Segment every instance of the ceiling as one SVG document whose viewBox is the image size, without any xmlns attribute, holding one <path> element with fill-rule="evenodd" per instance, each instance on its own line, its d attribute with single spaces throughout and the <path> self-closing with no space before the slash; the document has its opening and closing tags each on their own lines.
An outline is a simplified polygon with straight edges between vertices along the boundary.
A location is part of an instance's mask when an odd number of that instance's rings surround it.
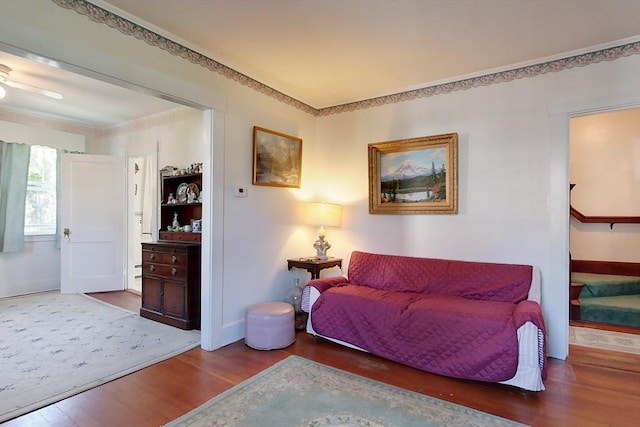
<svg viewBox="0 0 640 427">
<path fill-rule="evenodd" d="M 177 104 L 90 77 L 46 65 L 36 61 L 0 51 L 0 63 L 10 67 L 9 80 L 34 86 L 63 94 L 64 99 L 58 100 L 28 91 L 6 87 L 6 97 L 0 100 L 0 111 L 6 111 L 18 114 L 24 114 L 96 128 L 109 127 L 175 108 Z"/>
<path fill-rule="evenodd" d="M 251 0 L 94 0 L 95 4 L 188 47 L 315 108 L 321 108 L 391 94 L 552 58 L 594 47 L 606 47 L 618 41 L 640 36 L 640 1 L 630 0 Z M 57 70 L 0 52 L 0 62 L 13 68 L 11 79 L 58 91 L 66 96 L 61 102 L 33 98 L 15 105 L 6 97 L 1 108 L 29 108 L 50 115 L 52 110 L 83 123 L 104 126 L 133 119 L 175 106 L 167 101 L 148 97 L 61 70 Z"/>
</svg>

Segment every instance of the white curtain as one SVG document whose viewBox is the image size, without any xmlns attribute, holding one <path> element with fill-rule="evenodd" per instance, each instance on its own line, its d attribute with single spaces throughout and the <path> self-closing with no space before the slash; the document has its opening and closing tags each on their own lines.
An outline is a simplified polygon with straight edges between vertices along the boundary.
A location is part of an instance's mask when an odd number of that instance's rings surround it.
<svg viewBox="0 0 640 427">
<path fill-rule="evenodd" d="M 151 156 L 146 156 L 144 163 L 144 178 L 142 188 L 142 235 L 152 236 L 152 232 L 151 227 L 153 210 L 152 207 L 152 181 L 154 178 L 152 175 L 152 162 Z"/>
<path fill-rule="evenodd" d="M 23 250 L 24 243 L 25 209 L 30 151 L 30 145 L 0 141 L 0 252 L 17 252 Z"/>
</svg>

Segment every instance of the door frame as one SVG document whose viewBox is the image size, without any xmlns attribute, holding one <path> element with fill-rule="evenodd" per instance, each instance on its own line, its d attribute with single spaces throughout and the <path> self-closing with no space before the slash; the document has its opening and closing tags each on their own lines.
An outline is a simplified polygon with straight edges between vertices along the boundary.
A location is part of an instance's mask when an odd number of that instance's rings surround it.
<svg viewBox="0 0 640 427">
<path fill-rule="evenodd" d="M 640 89 L 629 89 L 631 90 L 612 92 L 608 91 L 590 93 L 590 95 L 550 100 L 547 104 L 547 112 L 549 120 L 550 166 L 549 176 L 550 180 L 549 203 L 549 212 L 565 212 L 561 217 L 550 217 L 552 233 L 559 244 L 550 249 L 549 257 L 550 272 L 546 287 L 543 282 L 544 315 L 549 326 L 548 352 L 551 357 L 565 360 L 569 353 L 569 287 L 565 282 L 570 275 L 569 256 L 570 243 L 569 180 L 569 146 L 570 142 L 569 128 L 571 116 L 572 117 L 640 106 Z M 552 283 L 556 278 L 559 283 L 565 283 L 560 288 L 551 290 L 556 284 Z M 553 298 L 544 300 L 544 294 L 548 289 L 547 295 L 553 295 Z"/>
</svg>

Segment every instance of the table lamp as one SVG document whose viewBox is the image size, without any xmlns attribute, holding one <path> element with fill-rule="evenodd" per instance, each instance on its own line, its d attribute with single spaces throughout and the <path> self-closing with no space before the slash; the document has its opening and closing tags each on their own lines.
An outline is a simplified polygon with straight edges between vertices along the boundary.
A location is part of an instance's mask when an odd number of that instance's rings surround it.
<svg viewBox="0 0 640 427">
<path fill-rule="evenodd" d="M 332 247 L 325 239 L 326 233 L 324 227 L 339 227 L 341 223 L 342 211 L 342 206 L 337 204 L 321 202 L 308 202 L 305 208 L 305 224 L 319 226 L 318 238 L 315 242 L 314 247 L 317 253 L 316 257 L 321 260 L 327 260 L 327 250 Z"/>
</svg>

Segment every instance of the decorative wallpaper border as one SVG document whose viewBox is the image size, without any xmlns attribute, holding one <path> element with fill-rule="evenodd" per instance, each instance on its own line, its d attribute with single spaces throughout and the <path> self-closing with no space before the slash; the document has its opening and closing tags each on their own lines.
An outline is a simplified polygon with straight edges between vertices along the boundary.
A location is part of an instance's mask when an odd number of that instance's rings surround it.
<svg viewBox="0 0 640 427">
<path fill-rule="evenodd" d="M 550 61 L 447 83 L 435 85 L 390 95 L 318 109 L 289 96 L 223 64 L 193 50 L 84 0 L 51 0 L 58 6 L 72 10 L 94 21 L 116 29 L 122 33 L 144 41 L 150 45 L 204 67 L 238 83 L 314 116 L 325 116 L 364 109 L 427 97 L 446 94 L 451 92 L 516 80 L 588 65 L 605 61 L 609 61 L 633 55 L 640 54 L 640 42 L 635 42 L 560 59 Z"/>
<path fill-rule="evenodd" d="M 347 112 L 421 98 L 450 93 L 456 91 L 511 81 L 522 78 L 533 77 L 544 74 L 588 65 L 605 61 L 610 61 L 620 58 L 640 53 L 640 41 L 623 45 L 542 63 L 461 80 L 427 87 L 371 99 L 329 107 L 318 110 L 318 116 L 323 116 Z"/>
</svg>

